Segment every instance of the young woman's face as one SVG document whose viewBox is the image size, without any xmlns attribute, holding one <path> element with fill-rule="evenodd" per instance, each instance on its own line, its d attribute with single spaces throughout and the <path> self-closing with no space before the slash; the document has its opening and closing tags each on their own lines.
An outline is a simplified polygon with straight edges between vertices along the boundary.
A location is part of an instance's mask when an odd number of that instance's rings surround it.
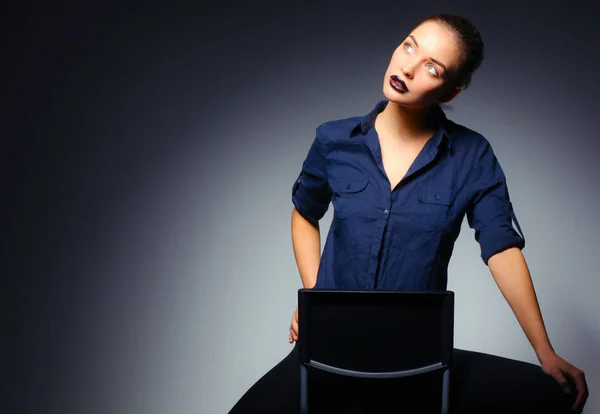
<svg viewBox="0 0 600 414">
<path fill-rule="evenodd" d="M 455 89 L 453 81 L 453 77 L 460 66 L 460 48 L 455 34 L 444 25 L 434 21 L 427 21 L 416 27 L 394 52 L 384 78 L 383 91 L 386 98 L 401 105 L 415 107 L 425 107 L 438 102 L 447 101 L 446 97 L 452 94 Z"/>
</svg>

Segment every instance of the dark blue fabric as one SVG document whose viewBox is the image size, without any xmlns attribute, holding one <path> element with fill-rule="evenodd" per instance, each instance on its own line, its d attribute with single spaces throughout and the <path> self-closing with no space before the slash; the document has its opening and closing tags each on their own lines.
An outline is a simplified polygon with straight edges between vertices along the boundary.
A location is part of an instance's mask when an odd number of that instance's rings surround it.
<svg viewBox="0 0 600 414">
<path fill-rule="evenodd" d="M 441 108 L 437 109 L 440 123 L 437 131 L 428 141 L 398 186 L 392 192 L 383 165 L 377 132 L 373 126 L 376 115 L 384 109 L 388 102 L 382 99 L 368 115 L 325 122 L 317 127 L 315 137 L 292 191 L 292 201 L 299 213 L 312 222 L 320 220 L 332 202 L 334 209 L 333 219 L 322 254 L 315 288 L 402 290 L 407 291 L 446 290 L 448 264 L 465 215 L 481 249 L 481 258 L 486 264 L 492 255 L 513 246 L 524 248 L 525 241 L 510 201 L 504 173 L 489 143 L 481 134 L 448 120 Z"/>
</svg>

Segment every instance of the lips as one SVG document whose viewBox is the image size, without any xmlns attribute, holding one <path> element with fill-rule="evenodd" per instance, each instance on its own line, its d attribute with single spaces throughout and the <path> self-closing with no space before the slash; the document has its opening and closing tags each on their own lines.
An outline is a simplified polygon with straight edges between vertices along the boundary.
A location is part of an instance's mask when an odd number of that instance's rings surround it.
<svg viewBox="0 0 600 414">
<path fill-rule="evenodd" d="M 404 81 L 401 79 L 396 75 L 392 75 L 391 77 L 390 75 L 390 85 L 396 90 L 401 93 L 405 93 L 409 91 Z"/>
</svg>

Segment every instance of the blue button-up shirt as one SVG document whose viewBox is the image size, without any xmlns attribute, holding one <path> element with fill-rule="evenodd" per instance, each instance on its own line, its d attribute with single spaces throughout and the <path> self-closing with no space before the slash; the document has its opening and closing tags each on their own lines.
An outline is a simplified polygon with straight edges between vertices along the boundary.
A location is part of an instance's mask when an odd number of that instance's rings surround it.
<svg viewBox="0 0 600 414">
<path fill-rule="evenodd" d="M 510 201 L 504 173 L 488 141 L 480 134 L 447 119 L 441 108 L 437 108 L 440 122 L 437 131 L 427 142 L 403 178 L 393 191 L 384 169 L 378 135 L 374 127 L 375 116 L 387 106 L 387 100 L 381 100 L 368 115 L 325 122 L 316 128 L 316 135 L 292 191 L 292 201 L 299 213 L 312 222 L 320 221 L 331 203 L 335 210 L 321 258 L 315 288 L 402 290 L 407 291 L 446 290 L 448 266 L 465 214 L 480 246 L 482 259 L 486 265 L 492 255 L 513 246 L 524 248 L 525 241 Z"/>
</svg>

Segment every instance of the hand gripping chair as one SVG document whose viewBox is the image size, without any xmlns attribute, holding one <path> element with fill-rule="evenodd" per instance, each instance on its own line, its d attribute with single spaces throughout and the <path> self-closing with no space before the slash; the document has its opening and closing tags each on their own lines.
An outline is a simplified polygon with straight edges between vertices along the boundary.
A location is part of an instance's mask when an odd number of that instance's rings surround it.
<svg viewBox="0 0 600 414">
<path fill-rule="evenodd" d="M 298 289 L 299 319 L 299 335 L 298 346 L 301 371 L 301 414 L 307 414 L 309 409 L 309 369 L 320 370 L 346 377 L 355 377 L 359 381 L 363 379 L 390 379 L 415 376 L 436 372 L 440 374 L 441 383 L 436 396 L 439 402 L 439 412 L 446 414 L 450 412 L 450 375 L 453 350 L 454 295 L 451 291 L 408 292 L 388 291 L 350 291 L 315 289 Z"/>
</svg>

